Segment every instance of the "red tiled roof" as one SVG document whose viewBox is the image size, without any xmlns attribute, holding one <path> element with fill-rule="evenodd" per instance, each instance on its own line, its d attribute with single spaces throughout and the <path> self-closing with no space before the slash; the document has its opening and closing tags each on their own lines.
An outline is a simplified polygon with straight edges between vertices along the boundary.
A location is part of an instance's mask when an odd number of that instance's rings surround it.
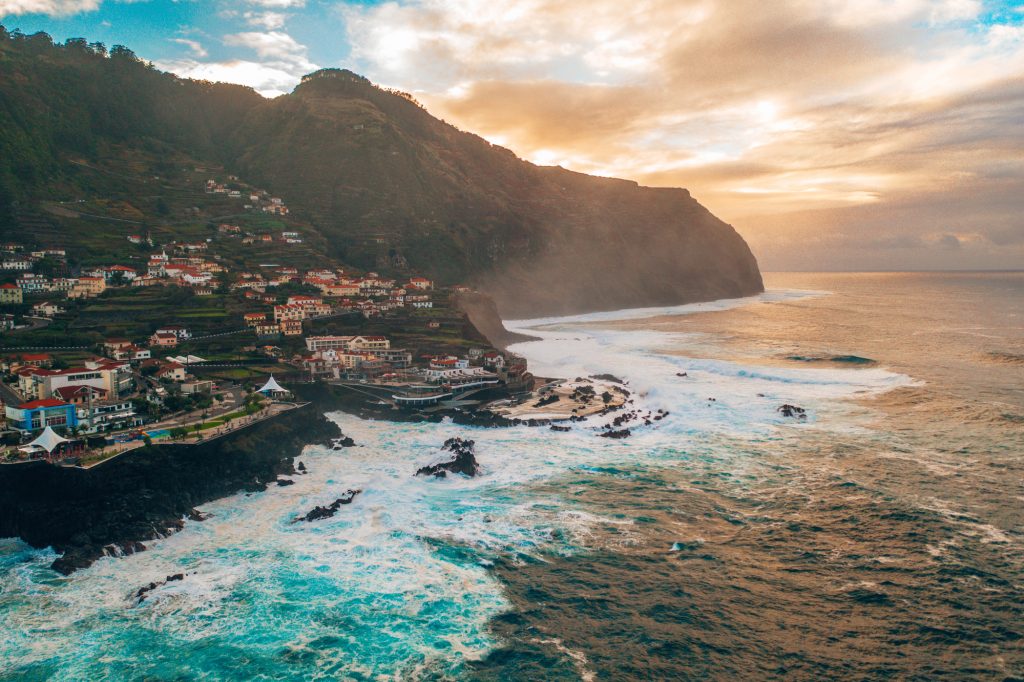
<svg viewBox="0 0 1024 682">
<path fill-rule="evenodd" d="M 20 288 L 16 285 L 8 283 L 0 285 L 0 288 L 5 289 L 16 289 Z"/>
<path fill-rule="evenodd" d="M 41 376 L 52 376 L 57 374 L 57 372 L 52 370 L 37 368 L 39 367 L 24 367 L 17 370 L 16 373 L 20 376 L 38 375 Z"/>
<path fill-rule="evenodd" d="M 106 361 L 99 363 L 97 369 L 100 370 L 108 370 L 128 366 L 128 363 L 121 361 Z M 94 370 L 86 370 L 89 371 L 96 371 Z"/>
<path fill-rule="evenodd" d="M 96 371 L 83 367 L 73 367 L 59 370 L 51 370 L 49 375 L 57 376 L 58 375 L 67 375 L 80 373 L 85 372 L 89 372 Z"/>
<path fill-rule="evenodd" d="M 71 398 L 85 391 L 88 389 L 95 392 L 103 394 L 108 392 L 104 389 L 87 385 L 71 385 L 58 388 L 53 392 L 65 399 Z"/>
<path fill-rule="evenodd" d="M 69 403 L 51 398 L 47 399 L 35 400 L 19 405 L 18 409 L 32 409 L 65 406 Z"/>
</svg>

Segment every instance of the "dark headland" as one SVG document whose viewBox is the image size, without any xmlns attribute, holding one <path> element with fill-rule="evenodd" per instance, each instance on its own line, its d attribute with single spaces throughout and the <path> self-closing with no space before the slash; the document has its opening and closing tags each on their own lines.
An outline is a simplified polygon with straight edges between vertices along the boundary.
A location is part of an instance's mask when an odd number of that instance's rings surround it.
<svg viewBox="0 0 1024 682">
<path fill-rule="evenodd" d="M 84 258 L 99 242 L 65 209 L 36 212 L 42 201 L 101 192 L 113 201 L 119 188 L 133 208 L 148 216 L 157 191 L 173 184 L 184 168 L 222 168 L 287 200 L 291 218 L 302 221 L 305 241 L 326 256 L 363 269 L 409 268 L 443 284 L 463 284 L 490 296 L 505 319 L 683 303 L 751 295 L 764 290 L 756 260 L 742 238 L 683 189 L 642 187 L 633 181 L 589 176 L 558 167 L 540 166 L 436 118 L 406 94 L 385 89 L 348 70 L 325 69 L 306 76 L 292 93 L 269 100 L 243 86 L 186 80 L 153 69 L 125 48 L 98 54 L 83 41 L 55 46 L 45 34 L 10 39 L 0 26 L 0 97 L 5 103 L 0 116 L 0 238 L 55 241 Z M 175 189 L 151 213 L 171 231 L 194 206 L 192 198 Z M 152 174 L 133 187 L 129 169 L 143 169 Z"/>
<path fill-rule="evenodd" d="M 307 405 L 206 443 L 155 445 L 140 448 L 89 469 L 53 465 L 42 461 L 0 465 L 0 537 L 19 537 L 34 547 L 52 547 L 63 554 L 52 566 L 64 574 L 89 565 L 98 558 L 144 551 L 144 542 L 181 530 L 185 518 L 202 519 L 194 507 L 243 491 L 261 491 L 280 475 L 295 473 L 294 459 L 306 444 L 326 444 L 340 433 L 336 425 L 324 418 L 314 405 Z"/>
<path fill-rule="evenodd" d="M 243 86 L 188 80 L 160 72 L 120 45 L 110 50 L 79 38 L 55 45 L 47 35 L 11 33 L 0 26 L 0 235 L 16 254 L 42 253 L 34 267 L 45 278 L 79 277 L 95 268 L 118 267 L 151 282 L 136 289 L 114 279 L 109 291 L 61 303 L 50 325 L 28 325 L 31 341 L 2 340 L 8 348 L 67 345 L 102 349 L 116 335 L 140 343 L 186 310 L 198 338 L 215 339 L 193 349 L 255 364 L 261 331 L 233 337 L 254 305 L 283 306 L 287 294 L 320 294 L 329 313 L 297 324 L 298 334 L 371 334 L 372 324 L 413 342 L 420 358 L 438 348 L 468 349 L 484 340 L 499 350 L 524 338 L 504 328 L 504 320 L 748 296 L 764 290 L 757 264 L 744 239 L 682 189 L 642 187 L 631 181 L 596 177 L 523 161 L 512 152 L 435 118 L 408 94 L 382 88 L 347 70 L 325 69 L 306 76 L 292 93 L 270 100 Z M 137 552 L 143 541 L 174 531 L 198 504 L 274 482 L 306 444 L 327 442 L 339 433 L 322 413 L 338 408 L 373 418 L 433 419 L 451 416 L 461 423 L 502 426 L 515 420 L 466 410 L 449 415 L 381 409 L 363 398 L 311 383 L 300 396 L 311 404 L 206 443 L 143 446 L 88 470 L 34 461 L 0 466 L 0 534 L 65 553 L 53 566 L 67 573 L 104 555 Z M 373 281 L 431 280 L 429 290 L 417 293 L 421 309 L 366 286 L 349 295 L 307 273 L 326 271 L 332 276 L 373 273 Z M 194 287 L 145 270 L 157 256 L 216 266 L 219 278 Z M 8 316 L 20 322 L 32 303 L 49 303 L 51 294 L 31 294 Z M 275 341 L 297 357 L 303 338 L 294 335 Z M 286 292 L 253 284 L 283 278 Z"/>
</svg>

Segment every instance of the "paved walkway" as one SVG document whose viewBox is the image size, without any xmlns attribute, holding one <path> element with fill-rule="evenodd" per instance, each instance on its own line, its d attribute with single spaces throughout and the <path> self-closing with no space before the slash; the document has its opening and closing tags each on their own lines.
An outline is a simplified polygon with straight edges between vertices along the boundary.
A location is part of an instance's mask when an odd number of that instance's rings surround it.
<svg viewBox="0 0 1024 682">
<path fill-rule="evenodd" d="M 221 426 L 196 432 L 190 429 L 198 424 L 213 420 L 209 419 L 183 423 L 179 421 L 171 426 L 158 427 L 148 424 L 145 431 L 152 431 L 161 428 L 170 428 L 183 427 L 190 430 L 189 435 L 179 440 L 162 439 L 154 443 L 161 445 L 191 445 L 209 441 L 274 417 L 306 404 L 288 403 L 273 403 L 251 415 L 239 417 Z M 91 450 L 86 457 L 90 459 L 98 456 L 99 458 L 81 467 L 88 468 L 110 460 L 119 455 L 145 446 L 145 440 L 137 440 L 126 443 L 118 443 L 99 450 Z"/>
</svg>

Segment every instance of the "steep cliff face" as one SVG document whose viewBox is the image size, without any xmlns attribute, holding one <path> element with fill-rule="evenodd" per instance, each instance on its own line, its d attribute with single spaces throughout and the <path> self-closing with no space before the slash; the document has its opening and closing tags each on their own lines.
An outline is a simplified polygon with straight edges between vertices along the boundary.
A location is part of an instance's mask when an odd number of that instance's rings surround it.
<svg viewBox="0 0 1024 682">
<path fill-rule="evenodd" d="M 0 234 L 22 236 L 16 214 L 30 204 L 77 191 L 77 196 L 146 205 L 137 189 L 185 196 L 196 188 L 161 186 L 157 179 L 181 177 L 182 166 L 224 168 L 284 198 L 314 244 L 345 264 L 403 275 L 414 269 L 444 284 L 467 283 L 492 296 L 502 317 L 523 317 L 695 301 L 752 294 L 763 290 L 756 262 L 743 240 L 681 189 L 646 188 L 629 181 L 593 177 L 558 168 L 538 166 L 435 118 L 407 96 L 380 88 L 354 73 L 333 69 L 311 74 L 290 94 L 268 101 L 248 88 L 183 80 L 152 69 L 123 47 L 108 53 L 78 40 L 55 46 L 46 35 L 12 36 L 0 29 Z M 134 216 L 172 236 L 178 227 L 166 201 Z M 83 172 L 83 159 L 92 165 L 115 159 L 132 174 Z M 92 228 L 99 236 L 115 234 L 113 223 Z"/>
<path fill-rule="evenodd" d="M 39 462 L 0 466 L 0 537 L 19 537 L 34 547 L 52 547 L 65 555 L 54 563 L 55 568 L 66 573 L 87 565 L 105 554 L 105 547 L 115 546 L 128 553 L 144 549 L 139 543 L 178 529 L 182 518 L 196 506 L 243 490 L 260 490 L 281 473 L 292 472 L 292 461 L 305 444 L 325 442 L 339 434 L 337 427 L 322 416 L 311 404 L 307 406 L 202 445 L 153 446 L 139 449 L 88 470 L 58 467 Z"/>
<path fill-rule="evenodd" d="M 511 258 L 478 277 L 482 289 L 492 296 L 505 319 L 694 302 L 751 295 L 764 291 L 755 258 L 744 241 L 732 227 L 720 221 L 682 189 L 643 188 L 632 182 L 591 177 L 559 169 L 540 169 L 559 189 L 561 198 L 548 208 L 547 229 L 541 233 L 542 247 L 529 257 Z"/>
<path fill-rule="evenodd" d="M 491 297 L 477 292 L 458 294 L 454 301 L 455 306 L 464 312 L 474 333 L 495 347 L 504 349 L 512 344 L 530 340 L 536 337 L 510 332 L 505 326 L 494 301 Z M 474 334 L 466 334 L 468 338 L 473 338 Z"/>
<path fill-rule="evenodd" d="M 333 71 L 312 76 L 292 93 L 252 109 L 231 140 L 240 172 L 274 188 L 315 222 L 343 260 L 369 265 L 385 251 L 444 282 L 468 281 L 493 297 L 503 317 L 523 317 L 685 302 L 754 294 L 764 290 L 756 261 L 742 238 L 681 189 L 646 188 L 629 181 L 594 177 L 559 168 L 534 166 L 503 149 L 436 119 L 409 99 L 380 89 L 353 73 Z"/>
</svg>

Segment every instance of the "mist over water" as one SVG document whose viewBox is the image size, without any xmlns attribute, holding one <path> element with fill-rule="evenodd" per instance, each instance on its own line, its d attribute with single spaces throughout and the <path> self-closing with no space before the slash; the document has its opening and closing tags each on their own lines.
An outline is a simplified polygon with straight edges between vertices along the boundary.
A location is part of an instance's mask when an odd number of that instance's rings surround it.
<svg viewBox="0 0 1024 682">
<path fill-rule="evenodd" d="M 447 424 L 393 424 L 333 415 L 362 447 L 336 452 L 310 447 L 302 458 L 311 472 L 289 487 L 233 497 L 202 507 L 214 515 L 130 558 L 106 559 L 66 579 L 46 569 L 53 555 L 7 539 L 0 547 L 0 679 L 364 679 L 393 678 L 570 679 L 1006 679 L 1024 675 L 1024 462 L 1024 276 L 1018 275 L 767 275 L 768 293 L 754 299 L 510 323 L 542 340 L 517 345 L 537 375 L 570 377 L 609 372 L 628 381 L 638 407 L 669 410 L 670 416 L 622 441 L 599 438 L 589 424 L 561 434 L 540 428 L 474 429 Z M 484 475 L 475 479 L 421 480 L 411 474 L 454 435 L 475 439 Z M 291 519 L 353 487 L 365 491 L 332 519 L 292 525 Z M 140 605 L 131 596 L 138 587 L 180 571 L 186 579 L 158 588 Z M 805 421 L 784 418 L 775 409 L 785 402 L 808 409 Z"/>
</svg>

